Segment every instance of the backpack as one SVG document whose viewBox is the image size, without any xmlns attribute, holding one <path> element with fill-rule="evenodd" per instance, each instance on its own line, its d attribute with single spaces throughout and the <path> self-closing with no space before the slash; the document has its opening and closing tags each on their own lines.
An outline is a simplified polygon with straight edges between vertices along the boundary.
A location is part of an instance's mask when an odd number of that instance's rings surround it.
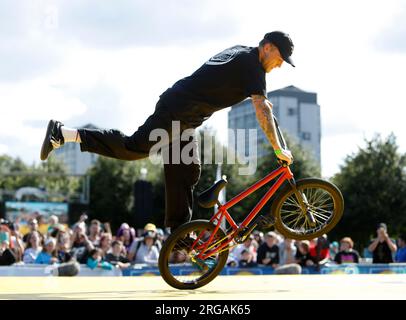
<svg viewBox="0 0 406 320">
<path fill-rule="evenodd" d="M 137 256 L 138 251 L 140 247 L 143 242 L 144 239 L 142 238 L 138 240 L 135 251 L 134 256 L 133 260 L 134 259 L 135 260 Z M 160 248 L 157 242 L 158 241 L 154 241 L 153 247 L 154 245 L 158 250 L 159 252 L 160 250 Z"/>
</svg>

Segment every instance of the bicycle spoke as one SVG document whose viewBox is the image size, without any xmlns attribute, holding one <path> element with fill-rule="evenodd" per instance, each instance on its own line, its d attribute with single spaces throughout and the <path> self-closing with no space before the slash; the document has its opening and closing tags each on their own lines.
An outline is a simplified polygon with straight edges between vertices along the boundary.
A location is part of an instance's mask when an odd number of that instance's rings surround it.
<svg viewBox="0 0 406 320">
<path fill-rule="evenodd" d="M 324 203 L 329 203 L 327 202 L 332 200 L 330 199 L 332 198 L 328 197 L 325 199 L 322 200 L 324 201 L 317 203 L 317 207 L 321 207 L 322 206 L 326 204 Z"/>
<path fill-rule="evenodd" d="M 326 220 L 330 218 L 330 216 L 324 214 L 316 211 L 312 211 L 312 214 L 317 216 L 321 218 L 324 218 Z"/>
<path fill-rule="evenodd" d="M 301 207 L 294 194 L 290 194 L 286 199 L 280 209 L 280 216 L 284 225 L 288 228 L 297 233 L 304 234 L 309 234 L 329 223 L 333 216 L 335 206 L 331 194 L 326 190 L 315 187 L 313 188 L 307 188 L 299 189 L 299 191 L 303 196 L 303 200 L 310 210 L 315 221 L 315 225 L 311 224 L 307 216 L 303 214 Z"/>
<path fill-rule="evenodd" d="M 315 192 L 315 196 L 313 200 L 312 199 L 312 203 L 317 203 L 321 200 L 319 199 L 322 199 L 324 195 L 325 197 L 325 193 L 322 192 L 318 190 Z M 317 198 L 316 196 L 317 194 Z"/>
<path fill-rule="evenodd" d="M 199 254 L 205 251 L 205 247 L 214 250 L 223 243 L 218 234 L 215 234 L 212 240 L 208 243 L 213 231 L 206 228 L 185 234 L 184 239 L 178 239 L 172 250 L 168 263 L 168 267 L 174 279 L 181 283 L 188 283 L 193 284 L 205 277 L 217 265 L 218 261 L 219 251 L 210 256 L 202 260 L 198 258 Z M 190 250 L 191 246 L 196 240 L 198 240 L 192 251 Z M 227 246 L 223 251 L 228 250 Z M 174 275 L 174 273 L 180 273 L 181 274 Z M 188 241 L 185 239 L 191 239 Z"/>
<path fill-rule="evenodd" d="M 314 213 L 313 212 L 313 216 L 316 222 L 320 225 L 324 224 L 328 219 L 324 219 L 320 217 Z"/>
<path fill-rule="evenodd" d="M 314 210 L 313 212 L 320 217 L 325 219 L 329 219 L 332 215 L 327 213 L 327 215 L 325 212 L 321 212 L 318 210 Z"/>
<path fill-rule="evenodd" d="M 308 191 L 309 195 L 307 197 L 308 199 L 308 203 L 312 203 L 313 202 L 314 194 L 315 194 L 314 189 L 305 189 Z M 304 191 L 303 191 L 304 193 L 306 192 Z"/>
<path fill-rule="evenodd" d="M 302 230 L 306 230 L 307 229 L 306 226 L 308 223 L 308 219 L 306 218 L 305 217 L 304 222 L 301 228 Z"/>
<path fill-rule="evenodd" d="M 300 217 L 299 217 L 295 220 L 296 222 L 293 226 L 294 229 L 298 224 L 300 221 Z"/>
<path fill-rule="evenodd" d="M 318 205 L 322 205 L 328 201 L 331 201 L 331 195 L 329 193 L 323 192 L 325 193 L 321 193 L 319 198 L 313 203 L 317 203 Z"/>
<path fill-rule="evenodd" d="M 300 206 L 296 201 L 296 199 L 292 198 L 288 198 L 286 201 L 287 204 L 294 206 L 300 207 Z M 290 200 L 292 201 L 289 201 Z"/>
<path fill-rule="evenodd" d="M 321 205 L 317 205 L 317 206 L 309 204 L 310 207 L 312 208 L 325 210 L 326 212 L 326 210 L 322 208 L 329 208 L 333 209 L 334 207 L 334 203 L 332 202 L 329 203 Z"/>
<path fill-rule="evenodd" d="M 332 212 L 327 210 L 322 209 L 322 208 L 311 206 L 310 207 L 311 209 L 318 212 L 320 211 L 324 213 L 330 214 L 330 216 Z"/>
<path fill-rule="evenodd" d="M 301 211 L 293 211 L 293 212 L 289 210 L 284 210 L 282 211 L 281 209 L 281 213 L 285 212 L 289 214 L 283 215 L 284 218 L 287 218 L 291 216 L 300 215 L 301 213 Z"/>
</svg>

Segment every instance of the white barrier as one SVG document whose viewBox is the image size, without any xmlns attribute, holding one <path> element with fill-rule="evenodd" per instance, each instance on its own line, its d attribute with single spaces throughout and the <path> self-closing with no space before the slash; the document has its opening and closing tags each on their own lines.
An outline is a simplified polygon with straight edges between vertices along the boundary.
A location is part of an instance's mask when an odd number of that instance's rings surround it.
<svg viewBox="0 0 406 320">
<path fill-rule="evenodd" d="M 19 277 L 21 276 L 26 277 L 41 276 L 53 276 L 45 269 L 51 267 L 48 265 L 43 265 L 31 264 L 29 265 L 20 265 L 4 266 L 0 267 L 0 276 L 15 276 Z M 92 270 L 88 267 L 85 264 L 80 265 L 80 270 L 77 276 L 91 277 L 106 276 L 122 276 L 122 273 L 120 269 L 116 268 L 112 270 L 106 270 L 98 268 Z"/>
</svg>

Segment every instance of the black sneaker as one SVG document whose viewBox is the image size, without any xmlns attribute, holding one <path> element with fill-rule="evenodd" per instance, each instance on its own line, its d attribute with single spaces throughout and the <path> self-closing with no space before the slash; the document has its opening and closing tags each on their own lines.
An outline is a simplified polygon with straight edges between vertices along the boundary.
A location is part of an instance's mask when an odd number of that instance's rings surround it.
<svg viewBox="0 0 406 320">
<path fill-rule="evenodd" d="M 64 126 L 61 122 L 53 120 L 50 120 L 48 124 L 47 130 L 46 133 L 41 149 L 40 159 L 42 160 L 46 160 L 51 151 L 60 147 L 64 144 L 64 139 L 61 130 L 61 126 Z"/>
</svg>

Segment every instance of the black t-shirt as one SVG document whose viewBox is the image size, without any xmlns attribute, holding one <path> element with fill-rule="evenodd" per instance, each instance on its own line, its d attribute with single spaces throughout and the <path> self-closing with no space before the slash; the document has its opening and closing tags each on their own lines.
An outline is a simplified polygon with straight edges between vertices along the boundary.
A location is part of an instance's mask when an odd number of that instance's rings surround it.
<svg viewBox="0 0 406 320">
<path fill-rule="evenodd" d="M 170 110 L 177 120 L 183 121 L 192 127 L 196 127 L 206 120 L 216 111 L 233 105 L 254 94 L 266 96 L 266 89 L 265 72 L 259 60 L 259 53 L 258 48 L 238 45 L 227 49 L 211 58 L 191 75 L 178 81 L 160 96 L 161 100 Z"/>
<path fill-rule="evenodd" d="M 377 246 L 373 252 L 373 263 L 392 263 L 393 261 L 392 253 L 386 241 L 382 242 L 379 242 Z"/>
<path fill-rule="evenodd" d="M 108 253 L 105 258 L 104 260 L 108 262 L 109 262 L 114 265 L 118 263 L 116 262 L 126 263 L 130 262 L 127 258 L 121 255 L 120 256 L 116 256 L 111 253 Z"/>
<path fill-rule="evenodd" d="M 246 260 L 241 259 L 243 260 L 239 260 L 238 266 L 241 268 L 247 268 L 256 267 L 257 265 L 258 264 L 252 261 L 249 262 Z"/>
<path fill-rule="evenodd" d="M 277 245 L 273 245 L 270 249 L 266 243 L 264 243 L 258 248 L 257 255 L 257 263 L 260 264 L 264 264 L 263 261 L 264 259 L 269 258 L 271 259 L 269 263 L 266 265 L 279 264 L 279 258 L 280 260 L 279 253 L 279 248 Z"/>
<path fill-rule="evenodd" d="M 0 266 L 7 266 L 11 265 L 16 262 L 16 256 L 12 250 L 8 249 L 7 249 L 3 252 L 0 251 Z"/>
<path fill-rule="evenodd" d="M 59 250 L 57 253 L 57 257 L 59 262 L 61 263 L 65 263 L 70 261 L 72 258 L 72 257 L 71 253 Z"/>
<path fill-rule="evenodd" d="M 302 267 L 306 267 L 307 265 L 307 261 L 309 260 L 316 264 L 316 263 L 315 259 L 311 256 L 309 252 L 305 254 L 304 254 L 298 249 L 296 252 L 295 258 L 298 264 L 302 266 Z"/>
<path fill-rule="evenodd" d="M 80 263 L 81 264 L 86 264 L 89 252 L 88 251 L 85 243 L 83 242 L 74 242 L 70 253 L 72 257 L 76 259 L 76 261 Z"/>
</svg>

